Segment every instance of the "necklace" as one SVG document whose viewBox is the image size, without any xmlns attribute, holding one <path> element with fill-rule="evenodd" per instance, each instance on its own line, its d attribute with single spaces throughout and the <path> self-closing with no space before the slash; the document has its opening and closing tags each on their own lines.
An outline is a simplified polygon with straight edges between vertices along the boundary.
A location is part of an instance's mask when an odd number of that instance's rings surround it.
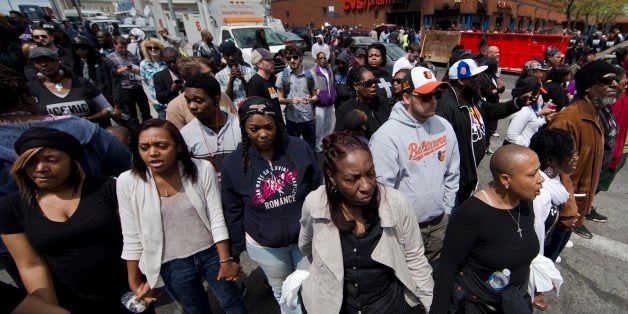
<svg viewBox="0 0 628 314">
<path fill-rule="evenodd" d="M 61 92 L 63 89 L 63 84 L 60 82 L 59 82 L 55 84 L 55 89 L 59 92 Z"/>
<path fill-rule="evenodd" d="M 514 222 L 515 222 L 517 227 L 516 231 L 519 235 L 521 239 L 522 237 L 522 230 L 520 226 L 520 209 L 518 212 L 518 217 L 516 221 L 514 218 L 514 217 L 511 212 L 511 209 L 506 210 L 513 221 Z M 497 196 L 498 201 L 500 202 L 503 207 L 506 207 L 499 196 L 498 196 L 496 192 L 495 193 Z"/>
</svg>

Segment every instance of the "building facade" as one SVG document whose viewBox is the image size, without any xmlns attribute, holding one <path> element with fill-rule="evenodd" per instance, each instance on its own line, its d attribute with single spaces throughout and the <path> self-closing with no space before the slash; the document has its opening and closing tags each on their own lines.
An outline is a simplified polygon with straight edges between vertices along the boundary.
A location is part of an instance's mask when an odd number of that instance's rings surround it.
<svg viewBox="0 0 628 314">
<path fill-rule="evenodd" d="M 384 23 L 395 24 L 416 29 L 471 30 L 469 29 L 496 30 L 503 31 L 506 27 L 510 30 L 532 30 L 537 31 L 560 26 L 566 19 L 561 7 L 549 5 L 547 1 L 527 0 L 520 1 L 502 0 L 440 0 L 428 1 L 404 0 L 272 0 L 272 7 L 273 16 L 280 19 L 289 26 L 303 26 L 309 24 L 318 28 L 326 22 L 335 25 L 360 25 L 367 28 Z"/>
</svg>

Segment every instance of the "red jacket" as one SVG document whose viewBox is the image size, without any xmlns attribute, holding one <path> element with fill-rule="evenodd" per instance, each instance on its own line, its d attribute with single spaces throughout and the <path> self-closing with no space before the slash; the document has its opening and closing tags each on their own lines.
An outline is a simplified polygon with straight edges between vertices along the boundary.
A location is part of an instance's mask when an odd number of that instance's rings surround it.
<svg viewBox="0 0 628 314">
<path fill-rule="evenodd" d="M 618 125 L 619 131 L 615 140 L 615 146 L 613 151 L 613 155 L 610 167 L 611 169 L 615 169 L 621 159 L 622 153 L 626 142 L 628 130 L 628 88 L 617 101 L 612 105 L 611 109 L 614 116 L 616 120 Z"/>
</svg>

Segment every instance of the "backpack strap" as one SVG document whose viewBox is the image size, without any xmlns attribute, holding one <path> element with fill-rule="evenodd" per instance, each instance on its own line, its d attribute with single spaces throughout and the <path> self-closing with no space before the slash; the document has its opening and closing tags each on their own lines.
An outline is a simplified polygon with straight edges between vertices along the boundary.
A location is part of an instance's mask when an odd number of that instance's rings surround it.
<svg viewBox="0 0 628 314">
<path fill-rule="evenodd" d="M 284 97 L 285 98 L 287 98 L 289 94 L 290 90 L 290 72 L 288 68 L 284 68 L 284 69 L 282 72 L 282 86 Z"/>
</svg>

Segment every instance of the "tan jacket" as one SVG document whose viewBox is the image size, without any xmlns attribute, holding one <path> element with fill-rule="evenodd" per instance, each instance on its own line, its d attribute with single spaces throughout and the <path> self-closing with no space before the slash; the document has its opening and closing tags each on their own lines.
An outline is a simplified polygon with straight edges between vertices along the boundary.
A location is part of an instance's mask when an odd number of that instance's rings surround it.
<svg viewBox="0 0 628 314">
<path fill-rule="evenodd" d="M 343 295 L 344 269 L 339 230 L 332 224 L 324 185 L 307 195 L 303 207 L 299 245 L 300 249 L 311 262 L 309 270 L 310 274 L 303 282 L 301 292 L 303 303 L 308 313 L 336 313 L 340 311 Z M 414 307 L 420 301 L 428 311 L 432 303 L 433 289 L 432 269 L 424 255 L 424 249 L 419 227 L 414 214 L 400 191 L 380 185 L 381 195 L 379 210 L 380 221 L 383 233 L 371 256 L 376 261 L 393 269 L 397 278 L 405 286 L 405 297 L 408 304 Z"/>
<path fill-rule="evenodd" d="M 557 114 L 555 118 L 549 123 L 548 127 L 565 130 L 571 134 L 575 143 L 575 148 L 579 153 L 579 160 L 575 171 L 571 176 L 571 180 L 573 184 L 573 189 L 570 193 L 583 194 L 587 196 L 575 199 L 579 212 L 582 216 L 589 213 L 593 202 L 600 175 L 603 157 L 604 134 L 602 125 L 598 117 L 598 110 L 595 106 L 583 98 L 573 103 Z M 573 200 L 571 199 L 566 203 L 566 207 L 573 206 Z M 579 221 L 582 223 L 583 216 Z M 567 216 L 564 212 L 562 216 Z"/>
</svg>

